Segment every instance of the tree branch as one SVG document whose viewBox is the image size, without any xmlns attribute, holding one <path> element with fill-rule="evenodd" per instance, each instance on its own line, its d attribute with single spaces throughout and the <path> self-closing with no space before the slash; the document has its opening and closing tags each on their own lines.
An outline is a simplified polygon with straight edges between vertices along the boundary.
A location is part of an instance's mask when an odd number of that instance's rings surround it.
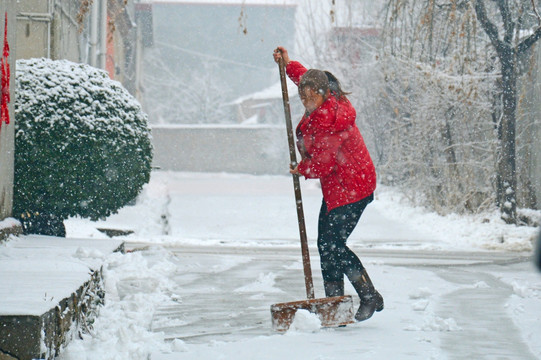
<svg viewBox="0 0 541 360">
<path fill-rule="evenodd" d="M 531 0 L 531 4 L 532 4 L 533 11 L 535 14 L 538 20 L 538 24 L 541 28 L 541 16 L 540 16 L 534 1 L 535 0 Z"/>
<path fill-rule="evenodd" d="M 482 26 L 492 43 L 498 53 L 503 52 L 503 45 L 502 41 L 498 38 L 498 30 L 496 26 L 488 19 L 485 6 L 483 0 L 474 0 L 474 6 L 478 20 L 480 21 Z"/>
<path fill-rule="evenodd" d="M 541 27 L 538 27 L 533 34 L 529 36 L 522 41 L 517 45 L 517 54 L 521 54 L 525 52 L 535 44 L 541 37 Z"/>
<path fill-rule="evenodd" d="M 508 1 L 504 0 L 497 0 L 497 5 L 500 11 L 502 17 L 504 30 L 504 37 L 503 42 L 511 47 L 515 25 L 512 18 L 508 5 Z"/>
</svg>

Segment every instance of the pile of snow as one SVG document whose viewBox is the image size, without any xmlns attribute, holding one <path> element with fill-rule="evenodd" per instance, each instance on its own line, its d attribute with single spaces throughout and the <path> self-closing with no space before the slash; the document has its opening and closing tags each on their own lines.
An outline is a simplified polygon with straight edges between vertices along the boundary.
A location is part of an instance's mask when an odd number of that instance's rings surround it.
<svg viewBox="0 0 541 360">
<path fill-rule="evenodd" d="M 287 333 L 297 332 L 312 333 L 320 331 L 321 327 L 321 321 L 317 315 L 313 313 L 311 313 L 307 310 L 303 309 L 300 309 L 296 311 L 294 319 Z"/>
<path fill-rule="evenodd" d="M 163 333 L 153 333 L 150 325 L 156 306 L 176 302 L 171 289 L 175 286 L 170 279 L 177 269 L 171 261 L 171 253 L 159 248 L 154 248 L 144 255 L 140 252 L 136 252 L 124 254 L 116 253 L 109 255 L 105 261 L 104 270 L 106 296 L 105 303 L 99 310 L 99 315 L 90 329 L 90 333 L 83 334 L 81 339 L 74 339 L 61 354 L 59 359 L 79 360 L 94 359 L 116 359 L 147 360 L 148 354 L 154 351 L 170 352 L 173 347 L 177 351 L 182 348 L 181 342 L 177 341 L 171 344 L 164 341 Z"/>
<path fill-rule="evenodd" d="M 421 233 L 432 233 L 437 240 L 458 249 L 467 249 L 476 248 L 490 250 L 513 251 L 531 251 L 538 232 L 538 228 L 527 226 L 519 226 L 506 224 L 502 219 L 498 210 L 489 211 L 479 214 L 462 215 L 454 214 L 443 216 L 430 211 L 425 208 L 413 206 L 401 192 L 391 187 L 378 184 L 377 199 L 372 206 L 378 206 L 385 209 L 385 215 L 396 221 L 410 224 Z M 530 218 L 541 218 L 541 210 L 528 210 Z"/>
</svg>

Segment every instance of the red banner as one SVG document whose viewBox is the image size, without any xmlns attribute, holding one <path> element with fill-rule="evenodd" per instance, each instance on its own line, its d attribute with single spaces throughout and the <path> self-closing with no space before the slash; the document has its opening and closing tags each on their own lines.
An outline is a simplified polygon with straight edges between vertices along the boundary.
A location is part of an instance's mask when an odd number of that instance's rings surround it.
<svg viewBox="0 0 541 360">
<path fill-rule="evenodd" d="M 6 11 L 5 15 L 4 36 L 4 43 L 2 57 L 0 60 L 1 78 L 1 87 L 0 110 L 0 130 L 3 123 L 8 124 L 10 123 L 10 121 L 8 105 L 10 101 L 10 67 L 8 59 L 9 55 L 9 45 L 7 36 L 8 22 L 8 16 Z"/>
</svg>

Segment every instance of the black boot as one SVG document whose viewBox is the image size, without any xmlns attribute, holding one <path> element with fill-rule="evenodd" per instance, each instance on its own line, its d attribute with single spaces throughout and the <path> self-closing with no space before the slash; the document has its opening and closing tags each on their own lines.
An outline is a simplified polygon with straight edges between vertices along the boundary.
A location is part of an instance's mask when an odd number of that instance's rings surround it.
<svg viewBox="0 0 541 360">
<path fill-rule="evenodd" d="M 344 281 L 342 280 L 343 281 L 329 282 L 325 282 L 324 280 L 324 288 L 326 297 L 343 296 L 344 294 Z"/>
<path fill-rule="evenodd" d="M 358 278 L 350 279 L 352 284 L 360 298 L 360 305 L 355 317 L 356 321 L 363 321 L 369 319 L 375 311 L 382 311 L 384 307 L 383 297 L 381 295 L 374 287 L 365 269 L 363 270 Z"/>
</svg>

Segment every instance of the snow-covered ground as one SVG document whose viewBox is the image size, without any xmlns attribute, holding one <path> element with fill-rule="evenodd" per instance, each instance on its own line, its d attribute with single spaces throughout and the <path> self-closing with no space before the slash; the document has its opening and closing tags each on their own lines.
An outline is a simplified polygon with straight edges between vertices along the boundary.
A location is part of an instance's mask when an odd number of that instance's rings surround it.
<svg viewBox="0 0 541 360">
<path fill-rule="evenodd" d="M 74 218 L 66 222 L 68 237 L 85 238 L 106 238 L 97 228 L 131 229 L 134 233 L 125 237 L 130 253 L 105 256 L 106 302 L 90 333 L 73 340 L 60 359 L 318 359 L 460 359 L 468 357 L 478 359 L 541 359 L 541 345 L 538 340 L 541 320 L 541 275 L 534 268 L 529 258 L 538 229 L 505 225 L 495 213 L 482 216 L 440 216 L 411 206 L 393 189 L 379 186 L 374 203 L 370 204 L 348 243 L 360 257 L 385 300 L 385 310 L 365 322 L 334 329 L 321 329 L 311 314 L 300 314 L 291 330 L 284 334 L 274 333 L 271 328 L 269 307 L 272 303 L 301 300 L 305 297 L 298 239 L 298 230 L 291 177 L 287 176 L 264 176 L 155 172 L 136 204 L 99 223 Z M 316 181 L 301 182 L 317 297 L 323 296 L 315 241 L 321 196 Z M 348 283 L 346 293 L 355 294 Z"/>
</svg>

